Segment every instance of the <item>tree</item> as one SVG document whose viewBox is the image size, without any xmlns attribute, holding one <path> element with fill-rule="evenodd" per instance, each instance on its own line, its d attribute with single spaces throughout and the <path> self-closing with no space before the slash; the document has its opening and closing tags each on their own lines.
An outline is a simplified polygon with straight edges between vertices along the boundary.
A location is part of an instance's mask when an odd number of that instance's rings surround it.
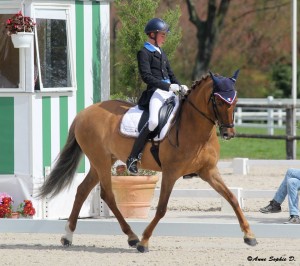
<svg viewBox="0 0 300 266">
<path fill-rule="evenodd" d="M 144 28 L 146 24 L 151 18 L 156 17 L 156 10 L 158 7 L 159 0 L 117 0 L 114 2 L 121 26 L 117 30 L 116 40 L 117 44 L 116 48 L 118 55 L 118 63 L 113 67 L 118 68 L 115 72 L 116 74 L 117 82 L 114 83 L 116 87 L 112 89 L 112 94 L 119 98 L 128 98 L 135 103 L 143 90 L 143 84 L 138 71 L 137 58 L 136 60 L 137 51 L 141 49 L 147 37 L 144 32 Z M 179 18 L 181 13 L 178 6 L 175 10 L 168 10 L 160 16 L 168 23 L 172 30 L 172 34 L 169 34 L 167 41 L 164 45 L 163 49 L 167 53 L 169 58 L 171 59 L 181 39 L 181 30 L 178 25 Z"/>
<path fill-rule="evenodd" d="M 186 0 L 186 2 L 188 9 L 190 20 L 195 26 L 197 29 L 198 49 L 194 68 L 192 78 L 197 79 L 202 76 L 203 73 L 207 72 L 208 68 L 216 42 L 223 27 L 224 23 L 224 19 L 227 13 L 229 6 L 230 0 L 222 0 L 218 6 L 215 0 L 208 0 L 207 14 L 206 19 L 202 19 L 197 15 L 195 7 L 192 0 Z"/>
</svg>

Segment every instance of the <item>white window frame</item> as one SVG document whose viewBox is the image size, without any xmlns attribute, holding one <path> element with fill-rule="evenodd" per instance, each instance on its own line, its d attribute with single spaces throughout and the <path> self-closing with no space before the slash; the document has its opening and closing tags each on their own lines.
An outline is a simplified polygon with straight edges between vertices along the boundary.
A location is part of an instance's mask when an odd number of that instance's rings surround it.
<svg viewBox="0 0 300 266">
<path fill-rule="evenodd" d="M 19 84 L 18 88 L 2 88 L 0 89 L 0 93 L 5 92 L 24 92 L 25 90 L 25 54 L 24 49 L 19 49 Z M 1 5 L 0 14 L 15 14 L 21 10 L 22 10 L 22 4 L 18 1 L 0 1 Z"/>
<path fill-rule="evenodd" d="M 33 16 L 35 21 L 37 18 L 41 18 L 54 19 L 58 17 L 56 16 L 61 16 L 62 12 L 65 13 L 67 35 L 68 53 L 70 71 L 71 87 L 64 87 L 46 88 L 43 86 L 41 74 L 40 60 L 39 55 L 38 38 L 37 33 L 35 40 L 38 70 L 39 75 L 40 91 L 43 92 L 55 92 L 72 91 L 76 91 L 76 78 L 74 61 L 74 54 L 73 52 L 75 40 L 74 37 L 75 29 L 72 30 L 71 24 L 71 19 L 74 26 L 75 21 L 74 17 L 75 15 L 71 5 L 59 4 L 53 3 L 51 4 L 33 4 Z"/>
</svg>

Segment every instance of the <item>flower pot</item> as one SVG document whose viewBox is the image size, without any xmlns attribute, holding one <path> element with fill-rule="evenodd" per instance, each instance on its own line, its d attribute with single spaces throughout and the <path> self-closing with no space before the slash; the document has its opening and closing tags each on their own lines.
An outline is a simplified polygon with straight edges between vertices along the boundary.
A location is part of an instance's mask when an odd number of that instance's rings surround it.
<svg viewBox="0 0 300 266">
<path fill-rule="evenodd" d="M 21 215 L 17 212 L 13 212 L 12 211 L 11 216 L 10 218 L 14 219 L 18 219 L 20 216 Z"/>
<path fill-rule="evenodd" d="M 19 32 L 16 34 L 12 34 L 11 36 L 13 44 L 15 48 L 29 48 L 33 42 L 34 33 L 32 32 Z"/>
<path fill-rule="evenodd" d="M 112 187 L 115 197 L 117 205 L 120 211 L 125 218 L 147 218 L 150 208 L 151 202 L 153 198 L 154 192 L 155 187 L 158 180 L 158 176 L 112 176 Z"/>
</svg>

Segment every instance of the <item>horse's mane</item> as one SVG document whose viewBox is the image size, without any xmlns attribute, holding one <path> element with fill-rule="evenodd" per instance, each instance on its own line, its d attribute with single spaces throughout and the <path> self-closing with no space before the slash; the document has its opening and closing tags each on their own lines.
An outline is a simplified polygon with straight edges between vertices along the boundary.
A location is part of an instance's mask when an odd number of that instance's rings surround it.
<svg viewBox="0 0 300 266">
<path fill-rule="evenodd" d="M 192 90 L 194 89 L 201 84 L 203 80 L 204 81 L 208 79 L 207 78 L 211 75 L 209 73 L 205 73 L 207 74 L 202 75 L 201 79 L 199 80 L 194 81 L 191 87 L 191 91 Z"/>
</svg>

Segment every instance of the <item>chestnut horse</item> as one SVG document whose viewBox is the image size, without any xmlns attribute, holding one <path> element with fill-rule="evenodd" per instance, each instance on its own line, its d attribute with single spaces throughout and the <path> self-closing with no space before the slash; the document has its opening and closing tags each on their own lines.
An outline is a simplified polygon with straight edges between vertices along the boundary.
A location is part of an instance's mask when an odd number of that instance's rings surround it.
<svg viewBox="0 0 300 266">
<path fill-rule="evenodd" d="M 227 81 L 231 80 L 230 90 L 236 94 L 234 87 L 238 71 L 230 78 L 220 77 L 212 74 L 204 76 L 201 80 L 194 83 L 189 93 L 181 103 L 180 113 L 167 135 L 160 143 L 159 156 L 161 163 L 161 168 L 150 153 L 151 143 L 146 144 L 139 167 L 145 169 L 149 169 L 162 172 L 161 190 L 155 216 L 143 233 L 141 241 L 135 234 L 118 209 L 115 200 L 112 190 L 111 175 L 111 168 L 116 160 L 126 161 L 134 142 L 134 138 L 126 137 L 120 134 L 120 122 L 124 114 L 133 105 L 127 102 L 115 100 L 106 101 L 94 104 L 81 111 L 75 118 L 70 128 L 67 142 L 61 152 L 53 169 L 40 190 L 39 196 L 44 197 L 48 195 L 52 197 L 56 195 L 63 189 L 69 185 L 72 181 L 82 153 L 86 155 L 90 162 L 90 169 L 86 177 L 78 187 L 72 211 L 65 228 L 66 233 L 61 240 L 63 245 L 71 245 L 79 214 L 82 205 L 92 189 L 100 182 L 101 190 L 101 197 L 112 211 L 119 223 L 122 230 L 128 237 L 129 246 L 136 247 L 139 252 L 147 252 L 150 238 L 156 226 L 166 213 L 169 198 L 176 180 L 182 176 L 191 173 L 196 173 L 230 203 L 239 221 L 241 229 L 244 233 L 244 242 L 252 246 L 257 244 L 256 240 L 234 194 L 228 188 L 223 181 L 218 170 L 217 166 L 220 148 L 216 128 L 218 124 L 221 138 L 229 139 L 235 136 L 234 123 L 234 110 L 237 100 L 235 96 L 232 102 L 228 102 L 217 92 Z"/>
</svg>

